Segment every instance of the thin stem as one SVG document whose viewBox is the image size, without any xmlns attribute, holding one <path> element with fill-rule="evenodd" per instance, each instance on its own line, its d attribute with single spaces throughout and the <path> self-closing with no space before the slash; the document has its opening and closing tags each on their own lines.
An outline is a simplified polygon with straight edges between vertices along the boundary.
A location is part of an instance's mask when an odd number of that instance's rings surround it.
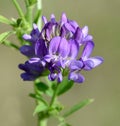
<svg viewBox="0 0 120 126">
<path fill-rule="evenodd" d="M 33 7 L 31 6 L 30 5 L 27 9 L 27 20 L 29 23 L 31 27 L 32 25 L 32 13 Z"/>
<path fill-rule="evenodd" d="M 59 84 L 57 84 L 55 89 L 54 92 L 53 96 L 50 103 L 50 107 L 53 105 L 56 100 L 57 93 L 58 89 L 57 91 Z"/>
<path fill-rule="evenodd" d="M 24 14 L 20 6 L 17 1 L 18 0 L 13 0 L 13 2 L 18 12 L 18 13 L 23 20 L 23 21 L 27 21 L 26 20 L 24 16 Z"/>
<path fill-rule="evenodd" d="M 44 119 L 39 120 L 39 122 L 38 126 L 47 126 L 47 120 L 48 122 L 47 118 L 42 118 Z"/>
<path fill-rule="evenodd" d="M 17 50 L 19 50 L 20 47 L 17 45 L 9 41 L 6 40 L 2 43 L 5 45 L 13 48 Z"/>
<path fill-rule="evenodd" d="M 32 15 L 34 14 L 32 14 L 34 6 L 30 6 L 30 4 L 28 0 L 25 0 L 26 8 L 27 10 L 26 15 L 26 19 L 29 23 L 31 27 L 32 25 Z"/>
<path fill-rule="evenodd" d="M 39 11 L 40 10 L 41 12 L 42 8 L 42 0 L 37 0 L 37 10 Z M 41 15 L 40 14 L 37 24 L 39 29 L 41 29 L 42 23 L 41 19 Z"/>
<path fill-rule="evenodd" d="M 37 94 L 36 84 L 37 80 L 34 81 L 34 86 L 33 87 L 34 87 L 34 92 L 35 92 L 35 94 Z M 39 120 L 41 120 L 39 119 L 39 115 L 37 117 L 38 122 L 37 122 L 38 123 L 38 126 L 42 126 L 40 123 L 40 121 Z M 38 105 L 39 101 L 37 99 L 35 100 L 36 106 Z M 43 126 L 44 126 L 44 125 Z"/>
</svg>

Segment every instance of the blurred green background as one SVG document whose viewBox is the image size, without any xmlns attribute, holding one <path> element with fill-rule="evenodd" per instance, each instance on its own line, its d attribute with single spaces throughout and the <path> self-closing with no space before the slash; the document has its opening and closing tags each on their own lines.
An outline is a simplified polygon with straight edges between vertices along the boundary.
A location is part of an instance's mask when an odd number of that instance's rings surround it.
<svg viewBox="0 0 120 126">
<path fill-rule="evenodd" d="M 86 81 L 82 85 L 76 84 L 75 85 L 72 90 L 71 90 L 62 97 L 60 97 L 61 103 L 62 101 L 66 108 L 71 106 L 76 103 L 86 98 L 95 98 L 94 104 L 93 103 L 74 114 L 66 120 L 74 126 L 120 126 L 120 65 L 119 67 L 120 61 L 120 0 L 59 0 L 43 0 L 43 14 L 49 18 L 51 13 L 54 13 L 58 20 L 62 12 L 65 12 L 69 18 L 69 19 L 76 20 L 81 27 L 85 25 L 89 25 L 89 33 L 93 35 L 96 46 L 95 47 L 93 55 L 98 55 L 104 57 L 104 64 L 93 70 L 89 72 L 85 72 Z M 18 52 L 2 45 L 0 45 L 0 126 L 37 126 L 36 117 L 33 117 L 32 115 L 35 105 L 34 100 L 28 97 L 28 93 L 33 92 L 32 83 L 27 82 L 23 82 L 20 76 L 21 71 L 17 67 L 19 63 L 23 63 L 25 61 L 25 57 Z M 0 0 L 0 14 L 1 14 L 9 18 L 18 16 L 16 11 L 12 3 L 12 0 Z M 10 28 L 5 25 L 0 24 L 0 33 L 6 31 Z M 55 126 L 54 119 L 49 122 L 49 126 Z M 23 8 L 24 9 L 23 0 L 18 0 Z"/>
</svg>

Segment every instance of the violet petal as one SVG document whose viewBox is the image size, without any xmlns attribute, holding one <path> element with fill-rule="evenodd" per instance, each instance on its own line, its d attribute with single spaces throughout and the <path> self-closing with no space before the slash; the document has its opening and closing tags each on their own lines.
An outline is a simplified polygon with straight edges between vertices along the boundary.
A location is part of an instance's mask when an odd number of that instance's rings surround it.
<svg viewBox="0 0 120 126">
<path fill-rule="evenodd" d="M 22 72 L 21 77 L 24 81 L 34 81 L 36 78 L 37 77 L 33 75 L 28 73 L 23 73 Z"/>
<path fill-rule="evenodd" d="M 88 26 L 84 26 L 82 29 L 83 37 L 86 37 L 88 34 Z"/>
<path fill-rule="evenodd" d="M 44 23 L 45 25 L 47 22 L 47 18 L 44 16 L 42 16 L 42 20 Z"/>
<path fill-rule="evenodd" d="M 97 56 L 95 57 L 91 57 L 86 60 L 90 61 L 88 60 L 92 61 L 94 65 L 93 64 L 93 68 L 101 64 L 102 62 L 103 64 L 103 58 L 101 57 Z"/>
<path fill-rule="evenodd" d="M 27 62 L 32 63 L 40 62 L 40 58 L 34 58 L 36 57 L 32 58 Z"/>
<path fill-rule="evenodd" d="M 75 30 L 69 23 L 65 23 L 65 28 L 69 31 L 74 33 L 75 31 Z"/>
<path fill-rule="evenodd" d="M 35 47 L 35 53 L 38 57 L 43 58 L 43 55 L 44 57 L 47 53 L 47 49 L 45 43 L 46 42 L 42 39 L 40 39 L 36 42 Z"/>
<path fill-rule="evenodd" d="M 76 81 L 74 82 L 80 83 L 84 82 L 85 78 L 84 80 L 84 76 L 79 73 L 72 72 L 70 73 L 68 78 L 71 80 Z"/>
<path fill-rule="evenodd" d="M 31 41 L 31 37 L 32 39 L 31 35 L 25 34 L 23 35 L 23 39 L 27 41 Z"/>
<path fill-rule="evenodd" d="M 34 47 L 27 45 L 25 45 L 21 47 L 20 50 L 21 53 L 29 57 L 31 57 L 35 56 Z"/>
<path fill-rule="evenodd" d="M 77 28 L 78 26 L 79 28 L 79 26 L 76 21 L 70 20 L 68 21 L 70 25 L 74 28 L 74 32 Z"/>
<path fill-rule="evenodd" d="M 91 54 L 93 50 L 94 46 L 94 43 L 91 41 L 89 41 L 89 43 L 88 41 L 84 47 L 82 54 L 82 57 L 83 61 L 87 59 Z"/>
<path fill-rule="evenodd" d="M 50 42 L 49 49 L 49 54 L 51 54 L 51 55 L 56 53 L 58 50 L 59 45 L 61 40 L 61 37 L 57 36 L 58 37 L 54 37 Z"/>
<path fill-rule="evenodd" d="M 65 38 L 61 38 L 60 43 L 58 48 L 58 52 L 60 55 L 61 56 L 64 58 L 64 57 L 68 56 L 70 50 L 68 42 Z"/>
<path fill-rule="evenodd" d="M 62 82 L 63 76 L 62 78 L 62 73 L 60 73 L 62 72 L 58 73 L 57 83 L 58 81 L 58 83 Z"/>
<path fill-rule="evenodd" d="M 61 25 L 62 25 L 66 23 L 67 23 L 67 18 L 65 13 L 63 13 L 61 19 Z"/>
<path fill-rule="evenodd" d="M 73 71 L 76 70 L 81 70 L 83 66 L 83 62 L 82 62 L 78 60 L 73 60 L 70 64 L 69 68 L 71 68 L 69 69 Z"/>
<path fill-rule="evenodd" d="M 77 57 L 79 52 L 79 46 L 77 42 L 73 39 L 71 39 L 70 41 L 69 39 L 69 44 L 70 48 L 69 57 L 71 57 L 73 59 Z"/>
</svg>

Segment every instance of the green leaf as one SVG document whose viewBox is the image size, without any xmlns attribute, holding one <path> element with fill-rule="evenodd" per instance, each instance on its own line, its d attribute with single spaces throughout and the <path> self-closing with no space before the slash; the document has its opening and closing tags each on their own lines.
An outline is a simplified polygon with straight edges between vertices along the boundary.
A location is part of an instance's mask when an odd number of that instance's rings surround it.
<svg viewBox="0 0 120 126">
<path fill-rule="evenodd" d="M 3 23 L 10 25 L 13 23 L 8 19 L 5 17 L 1 15 L 0 16 L 0 22 Z"/>
<path fill-rule="evenodd" d="M 86 99 L 84 100 L 79 103 L 75 105 L 67 112 L 63 115 L 63 117 L 67 117 L 80 109 L 89 104 L 93 102 L 95 100 L 93 99 Z"/>
<path fill-rule="evenodd" d="M 49 88 L 45 83 L 41 82 L 37 82 L 36 85 L 37 89 L 40 91 L 45 93 L 48 89 Z"/>
<path fill-rule="evenodd" d="M 40 82 L 38 79 L 35 83 L 36 86 L 38 90 L 39 91 L 48 95 L 48 96 L 52 96 L 53 95 L 53 91 L 52 88 L 47 85 L 43 82 Z"/>
<path fill-rule="evenodd" d="M 37 100 L 41 102 L 46 105 L 48 105 L 48 104 L 41 95 L 33 94 L 35 93 L 30 93 L 29 96 L 36 99 Z"/>
<path fill-rule="evenodd" d="M 74 83 L 73 81 L 67 79 L 69 78 L 65 77 L 61 83 L 60 82 L 57 90 L 57 94 L 58 96 L 61 95 L 71 89 Z"/>
<path fill-rule="evenodd" d="M 9 47 L 11 47 L 15 49 L 19 50 L 20 47 L 17 45 L 8 40 L 5 40 L 4 39 L 3 44 Z"/>
<path fill-rule="evenodd" d="M 1 34 L 0 35 L 0 43 L 1 43 L 5 40 L 11 35 L 14 33 L 11 31 L 7 31 L 9 32 L 5 32 Z"/>
<path fill-rule="evenodd" d="M 47 107 L 46 105 L 41 103 L 42 104 L 37 105 L 34 111 L 33 115 L 34 115 L 41 112 L 46 111 L 48 109 L 48 105 Z"/>
<path fill-rule="evenodd" d="M 33 6 L 37 3 L 37 0 L 25 0 L 26 8 Z"/>
</svg>

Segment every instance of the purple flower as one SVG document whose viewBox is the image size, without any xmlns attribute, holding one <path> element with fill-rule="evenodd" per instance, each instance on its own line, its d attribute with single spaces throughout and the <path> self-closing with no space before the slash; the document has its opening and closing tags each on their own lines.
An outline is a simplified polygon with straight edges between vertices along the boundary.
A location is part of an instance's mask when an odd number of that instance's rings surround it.
<svg viewBox="0 0 120 126">
<path fill-rule="evenodd" d="M 33 24 L 33 29 L 30 34 L 31 35 L 25 34 L 23 35 L 23 39 L 31 43 L 29 44 L 31 45 L 25 45 L 20 48 L 20 52 L 24 55 L 28 57 L 34 57 L 35 55 L 35 44 L 38 40 L 40 36 L 40 32 L 36 24 Z"/>
<path fill-rule="evenodd" d="M 94 47 L 94 43 L 91 41 L 90 41 L 86 43 L 83 50 L 81 58 L 78 60 L 72 61 L 69 67 L 71 72 L 70 71 L 69 78 L 70 80 L 74 80 L 76 82 L 80 83 L 84 81 L 84 77 L 80 74 L 80 72 L 82 69 L 86 70 L 90 70 L 101 64 L 103 62 L 103 58 L 98 56 L 94 57 L 90 57 L 90 56 L 92 52 Z"/>
<path fill-rule="evenodd" d="M 22 80 L 26 80 L 33 81 L 34 80 L 41 75 L 41 74 L 44 70 L 44 65 L 40 60 L 39 58 L 32 58 L 34 59 L 30 59 L 30 60 L 25 62 L 25 64 L 20 64 L 19 67 L 21 69 L 25 71 L 25 72 L 21 74 L 21 77 L 24 79 Z"/>
<path fill-rule="evenodd" d="M 88 41 L 84 47 L 81 58 L 80 59 L 84 64 L 84 65 L 83 69 L 86 70 L 90 70 L 101 64 L 103 62 L 103 58 L 98 56 L 94 57 L 90 57 L 90 56 L 92 52 L 94 47 L 94 43 L 91 41 L 89 41 L 89 43 Z"/>
<path fill-rule="evenodd" d="M 68 76 L 68 79 L 74 81 L 78 83 L 81 83 L 85 80 L 82 74 L 81 76 L 81 70 L 90 70 L 101 64 L 103 62 L 103 58 L 97 56 L 95 57 L 90 57 L 91 54 L 94 47 L 94 44 L 92 40 L 92 36 L 88 34 L 88 27 L 86 26 L 82 28 L 80 28 L 76 21 L 70 20 L 66 17 L 65 13 L 63 13 L 61 17 L 60 21 L 57 22 L 54 15 L 52 13 L 51 18 L 49 22 L 44 16 L 42 17 L 44 24 L 44 25 L 41 31 L 39 31 L 39 30 L 35 24 L 33 25 L 33 29 L 29 36 L 26 34 L 23 36 L 24 40 L 31 42 L 30 43 L 30 45 L 25 45 L 20 48 L 21 53 L 29 57 L 29 60 L 24 63 L 26 64 L 21 64 L 20 63 L 19 68 L 25 71 L 25 72 L 21 74 L 21 77 L 25 80 L 30 80 L 28 81 L 34 80 L 39 77 L 45 75 L 47 75 L 49 80 L 53 81 L 56 80 L 60 83 L 63 80 L 64 76 Z M 79 58 L 79 52 L 82 46 L 84 47 L 81 55 Z"/>
</svg>

